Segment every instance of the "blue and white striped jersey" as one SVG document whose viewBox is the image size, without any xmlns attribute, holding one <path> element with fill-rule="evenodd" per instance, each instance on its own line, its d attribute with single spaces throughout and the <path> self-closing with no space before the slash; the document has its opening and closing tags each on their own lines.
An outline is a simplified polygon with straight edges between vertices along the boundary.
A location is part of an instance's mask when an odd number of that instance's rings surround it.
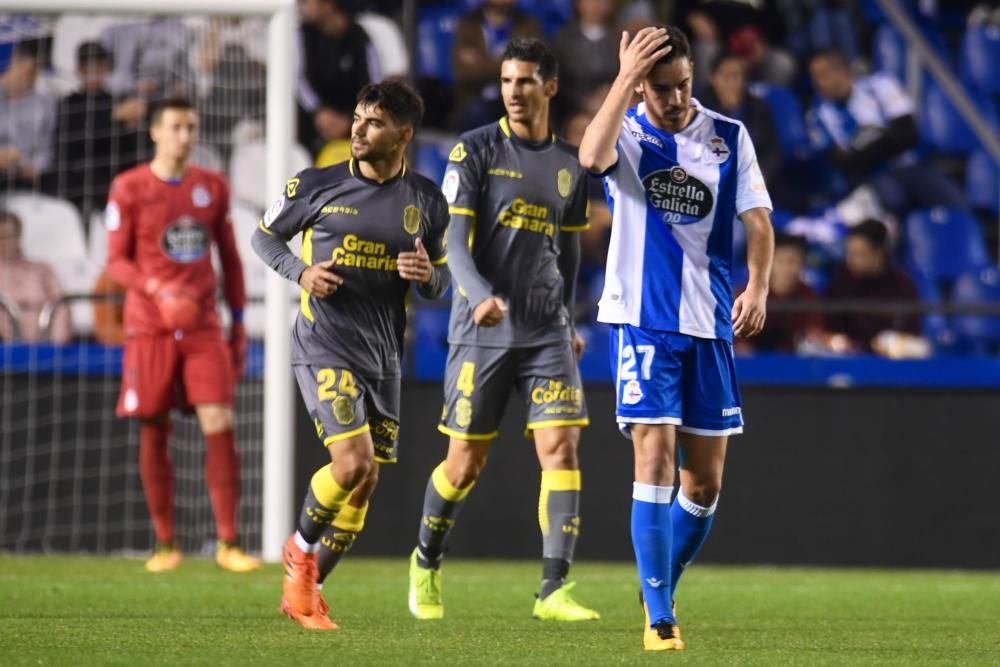
<svg viewBox="0 0 1000 667">
<path fill-rule="evenodd" d="M 835 147 L 846 149 L 867 143 L 873 134 L 878 134 L 887 127 L 891 121 L 914 113 L 914 106 L 911 98 L 894 78 L 882 73 L 854 80 L 849 98 L 841 103 L 825 100 L 818 101 L 807 115 L 807 119 L 811 142 L 817 151 L 824 152 Z M 902 164 L 912 161 L 915 155 L 912 150 L 895 159 Z"/>
<path fill-rule="evenodd" d="M 644 102 L 627 112 L 617 145 L 619 160 L 604 177 L 604 185 L 613 220 L 604 291 L 600 302 L 598 321 L 680 333 L 702 338 L 732 340 L 732 292 L 731 275 L 733 226 L 739 215 L 750 209 L 772 207 L 749 134 L 742 123 L 708 110 L 692 99 L 697 114 L 686 128 L 675 135 L 654 127 L 646 117 Z"/>
</svg>

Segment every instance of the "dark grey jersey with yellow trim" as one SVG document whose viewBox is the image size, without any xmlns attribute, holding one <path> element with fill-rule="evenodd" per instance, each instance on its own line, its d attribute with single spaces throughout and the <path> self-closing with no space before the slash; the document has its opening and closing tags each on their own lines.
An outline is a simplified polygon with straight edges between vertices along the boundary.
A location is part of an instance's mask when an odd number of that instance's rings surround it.
<svg viewBox="0 0 1000 667">
<path fill-rule="evenodd" d="M 451 215 L 449 266 L 455 281 L 448 342 L 490 347 L 528 347 L 569 340 L 571 329 L 569 309 L 578 266 L 578 232 L 588 228 L 587 174 L 578 162 L 576 149 L 555 137 L 535 145 L 516 137 L 506 119 L 463 134 L 451 152 L 442 187 Z M 473 318 L 473 309 L 492 294 L 504 298 L 510 309 L 502 322 L 496 327 L 477 327 Z M 569 243 L 575 258 L 570 263 L 559 261 Z"/>
<path fill-rule="evenodd" d="M 307 265 L 332 259 L 335 263 L 331 270 L 343 278 L 343 284 L 330 297 L 318 298 L 302 291 L 300 311 L 293 330 L 292 365 L 308 364 L 348 369 L 375 378 L 399 376 L 407 294 L 411 283 L 398 275 L 397 260 L 399 252 L 415 250 L 415 238 L 421 238 L 437 271 L 447 277 L 446 254 L 447 205 L 436 183 L 404 167 L 399 175 L 381 184 L 363 177 L 354 160 L 329 167 L 304 170 L 288 181 L 285 191 L 264 216 L 252 240 L 255 251 L 274 270 L 296 283 Z M 286 243 L 298 233 L 303 233 L 301 260 L 290 252 Z M 447 280 L 436 282 L 435 292 L 439 295 L 447 286 Z"/>
</svg>

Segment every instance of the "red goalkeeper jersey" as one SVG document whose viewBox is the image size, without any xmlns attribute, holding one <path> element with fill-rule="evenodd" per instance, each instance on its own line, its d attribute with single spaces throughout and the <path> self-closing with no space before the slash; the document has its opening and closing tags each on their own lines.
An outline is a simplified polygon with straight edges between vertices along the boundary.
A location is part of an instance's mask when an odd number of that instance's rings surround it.
<svg viewBox="0 0 1000 667">
<path fill-rule="evenodd" d="M 224 293 L 230 309 L 240 317 L 246 300 L 243 272 L 229 215 L 229 186 L 222 175 L 189 165 L 182 179 L 171 183 L 155 176 L 148 163 L 119 174 L 112 183 L 106 215 L 106 226 L 109 232 L 108 271 L 114 280 L 126 287 L 124 326 L 126 335 L 155 335 L 168 331 L 153 300 L 144 293 L 144 286 L 150 278 L 180 286 L 197 299 L 202 311 L 193 329 L 219 327 L 215 297 L 217 281 L 211 258 L 212 243 L 217 246 L 224 276 Z"/>
</svg>

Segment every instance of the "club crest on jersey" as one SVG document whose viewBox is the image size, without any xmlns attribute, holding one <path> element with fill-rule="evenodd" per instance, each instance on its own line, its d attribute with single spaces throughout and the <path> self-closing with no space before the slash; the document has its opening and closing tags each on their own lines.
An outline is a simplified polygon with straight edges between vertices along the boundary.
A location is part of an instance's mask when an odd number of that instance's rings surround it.
<svg viewBox="0 0 1000 667">
<path fill-rule="evenodd" d="M 419 231 L 421 216 L 420 210 L 414 205 L 410 204 L 405 207 L 403 213 L 403 229 L 409 234 L 414 235 Z"/>
<path fill-rule="evenodd" d="M 297 177 L 289 179 L 286 183 L 286 196 L 291 199 L 295 197 L 297 193 L 297 189 L 300 183 L 300 179 Z"/>
<path fill-rule="evenodd" d="M 729 158 L 731 151 L 723 139 L 717 136 L 713 136 L 708 140 L 706 148 L 706 160 L 711 163 L 720 164 L 724 162 Z"/>
<path fill-rule="evenodd" d="M 192 193 L 192 202 L 196 208 L 207 208 L 212 202 L 212 198 L 211 194 L 207 188 L 200 184 L 193 186 Z"/>
<path fill-rule="evenodd" d="M 460 142 L 455 145 L 449 154 L 448 159 L 453 162 L 462 162 L 468 155 L 463 142 Z"/>
<path fill-rule="evenodd" d="M 200 260 L 209 252 L 210 238 L 207 228 L 200 222 L 189 216 L 183 216 L 167 228 L 163 233 L 161 239 L 161 248 L 166 255 L 174 261 L 184 263 L 192 263 Z"/>
<path fill-rule="evenodd" d="M 624 405 L 634 405 L 638 403 L 645 397 L 640 384 L 637 380 L 633 379 L 627 382 L 624 387 L 621 400 Z"/>
<path fill-rule="evenodd" d="M 691 175 L 682 166 L 675 166 L 670 168 L 653 172 L 643 178 L 643 184 L 646 190 L 647 198 L 652 207 L 661 212 L 661 217 L 665 223 L 682 225 L 693 224 L 705 218 L 713 208 L 714 198 L 710 188 Z"/>
<path fill-rule="evenodd" d="M 557 174 L 557 188 L 561 197 L 566 198 L 570 193 L 572 181 L 572 177 L 570 173 L 567 169 L 563 168 Z"/>
</svg>

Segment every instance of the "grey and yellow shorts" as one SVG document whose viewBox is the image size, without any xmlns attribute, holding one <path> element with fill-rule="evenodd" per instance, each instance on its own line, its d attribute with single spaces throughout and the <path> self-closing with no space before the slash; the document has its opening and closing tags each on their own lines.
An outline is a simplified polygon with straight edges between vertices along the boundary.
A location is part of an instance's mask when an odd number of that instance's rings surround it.
<svg viewBox="0 0 1000 667">
<path fill-rule="evenodd" d="M 400 398 L 400 377 L 378 378 L 365 377 L 347 368 L 329 368 L 311 365 L 294 365 L 293 369 L 305 404 L 316 429 L 317 435 L 325 446 L 370 431 L 374 447 L 375 460 L 381 463 L 392 463 L 397 460 L 398 447 Z"/>
<path fill-rule="evenodd" d="M 527 408 L 526 432 L 541 428 L 560 426 L 585 426 L 589 423 L 578 366 L 569 341 L 528 348 L 496 348 L 459 344 L 450 345 L 445 374 L 445 404 L 438 430 L 449 436 L 467 440 L 488 440 L 497 437 L 499 423 L 512 389 L 517 390 Z"/>
</svg>

